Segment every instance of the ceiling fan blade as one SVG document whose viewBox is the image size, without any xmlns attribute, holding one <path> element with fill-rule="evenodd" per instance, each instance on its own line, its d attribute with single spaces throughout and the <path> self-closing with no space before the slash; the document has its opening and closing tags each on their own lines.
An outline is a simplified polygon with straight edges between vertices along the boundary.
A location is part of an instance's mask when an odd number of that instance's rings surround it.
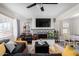
<svg viewBox="0 0 79 59">
<path fill-rule="evenodd" d="M 36 3 L 34 3 L 28 6 L 26 7 L 29 8 L 30 8 L 36 5 Z"/>
</svg>

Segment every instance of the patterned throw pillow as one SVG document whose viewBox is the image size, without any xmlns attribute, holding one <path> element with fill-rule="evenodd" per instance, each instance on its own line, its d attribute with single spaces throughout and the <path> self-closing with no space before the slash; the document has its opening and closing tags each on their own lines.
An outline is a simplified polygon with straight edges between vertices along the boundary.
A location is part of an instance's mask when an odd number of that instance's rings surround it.
<svg viewBox="0 0 79 59">
<path fill-rule="evenodd" d="M 14 50 L 15 46 L 15 45 L 13 41 L 9 41 L 9 42 L 5 44 L 7 49 L 8 49 L 11 54 L 13 50 Z"/>
</svg>

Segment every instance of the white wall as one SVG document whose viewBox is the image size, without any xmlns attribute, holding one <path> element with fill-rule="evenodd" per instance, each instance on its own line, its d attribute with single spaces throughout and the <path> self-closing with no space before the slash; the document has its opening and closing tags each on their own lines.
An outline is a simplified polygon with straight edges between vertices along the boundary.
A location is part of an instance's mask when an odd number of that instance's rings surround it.
<svg viewBox="0 0 79 59">
<path fill-rule="evenodd" d="M 23 33 L 23 26 L 28 24 L 29 22 L 30 27 L 32 23 L 32 19 L 30 18 L 28 19 L 26 19 L 20 20 L 20 34 Z"/>
<path fill-rule="evenodd" d="M 20 35 L 23 31 L 23 26 L 28 23 L 30 24 L 32 30 L 33 29 L 54 29 L 53 17 L 52 19 L 50 16 L 51 20 L 51 27 L 47 28 L 36 28 L 35 23 L 36 25 L 35 20 L 37 18 L 30 18 L 28 19 L 20 20 Z M 59 29 L 59 22 L 61 22 L 57 19 L 56 22 L 55 27 L 58 31 Z M 43 17 L 45 18 L 46 18 L 48 17 Z M 42 18 L 42 17 L 38 17 L 41 18 Z"/>
<path fill-rule="evenodd" d="M 74 34 L 79 35 L 79 18 L 74 18 L 76 19 L 71 19 L 72 21 L 71 25 L 72 25 L 71 29 L 72 28 L 71 32 L 72 30 L 72 34 Z"/>
<path fill-rule="evenodd" d="M 70 28 L 71 34 L 78 35 L 79 35 L 79 17 L 74 18 L 70 19 L 70 23 L 69 21 L 70 25 Z"/>
</svg>

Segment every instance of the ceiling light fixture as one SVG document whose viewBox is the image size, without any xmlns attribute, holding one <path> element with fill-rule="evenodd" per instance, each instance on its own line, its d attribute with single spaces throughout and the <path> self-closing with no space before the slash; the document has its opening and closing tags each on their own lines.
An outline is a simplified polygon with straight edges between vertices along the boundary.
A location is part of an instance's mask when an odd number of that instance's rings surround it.
<svg viewBox="0 0 79 59">
<path fill-rule="evenodd" d="M 40 7 L 41 11 L 44 11 L 44 8 L 42 3 L 41 5 L 41 9 Z"/>
</svg>

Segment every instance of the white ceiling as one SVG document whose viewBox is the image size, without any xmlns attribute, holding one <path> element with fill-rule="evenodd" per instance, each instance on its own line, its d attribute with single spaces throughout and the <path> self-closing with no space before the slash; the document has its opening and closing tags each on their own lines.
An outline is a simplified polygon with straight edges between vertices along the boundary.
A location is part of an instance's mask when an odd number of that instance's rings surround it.
<svg viewBox="0 0 79 59">
<path fill-rule="evenodd" d="M 0 4 L 0 12 L 2 12 L 2 11 L 4 12 L 5 11 L 6 14 L 6 11 L 7 11 L 7 15 L 9 13 L 9 16 L 12 11 L 12 13 L 13 15 L 12 16 L 15 16 L 18 17 L 20 19 L 21 18 L 22 19 L 32 18 L 32 17 L 51 17 L 52 18 L 60 16 L 62 14 L 70 9 L 73 7 L 77 5 L 76 3 L 60 3 L 55 5 L 54 4 L 44 4 L 43 6 L 44 6 L 45 11 L 43 12 L 40 9 L 40 4 L 37 5 L 31 8 L 29 8 L 30 9 L 26 8 L 29 5 L 33 3 L 4 3 L 4 4 Z M 6 8 L 6 10 L 3 11 L 3 9 L 1 9 L 1 6 L 2 8 Z M 9 11 L 11 11 L 9 12 Z M 7 10 L 8 10 L 8 11 Z"/>
</svg>

